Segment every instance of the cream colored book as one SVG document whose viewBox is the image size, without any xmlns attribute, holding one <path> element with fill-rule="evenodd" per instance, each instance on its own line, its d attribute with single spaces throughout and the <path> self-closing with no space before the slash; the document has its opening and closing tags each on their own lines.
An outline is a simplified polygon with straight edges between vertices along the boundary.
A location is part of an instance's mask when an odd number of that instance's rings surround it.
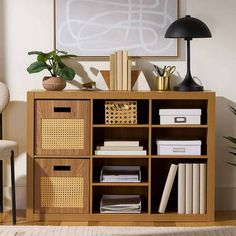
<svg viewBox="0 0 236 236">
<path fill-rule="evenodd" d="M 139 146 L 139 141 L 129 140 L 131 141 L 125 140 L 106 140 L 108 141 L 104 141 L 104 146 Z"/>
<path fill-rule="evenodd" d="M 123 76 L 122 77 L 123 85 L 123 89 L 121 90 L 127 91 L 128 89 L 128 51 L 122 51 L 123 58 L 122 63 L 123 63 L 122 72 Z"/>
<path fill-rule="evenodd" d="M 134 151 L 130 150 L 129 151 L 123 150 L 106 150 L 108 151 L 104 150 L 95 150 L 95 155 L 147 155 L 147 151 L 145 150 L 138 150 Z"/>
<path fill-rule="evenodd" d="M 171 164 L 169 171 L 164 188 L 161 199 L 158 212 L 161 213 L 165 213 L 166 208 L 169 198 L 172 188 L 176 174 L 178 166 L 179 165 L 173 164 Z"/>
<path fill-rule="evenodd" d="M 186 196 L 185 213 L 188 214 L 192 214 L 192 206 L 193 196 L 192 192 L 193 186 L 192 182 L 193 180 L 193 164 L 191 163 L 186 163 Z"/>
<path fill-rule="evenodd" d="M 127 79 L 127 90 L 130 91 L 131 91 L 131 82 L 132 84 L 131 79 L 132 64 L 132 60 L 128 59 L 127 64 L 128 64 Z"/>
<path fill-rule="evenodd" d="M 206 190 L 207 182 L 206 184 L 207 178 L 207 168 L 206 163 L 201 163 L 200 166 L 200 214 L 206 214 L 206 199 L 207 197 Z"/>
<path fill-rule="evenodd" d="M 193 214 L 199 214 L 200 212 L 200 164 L 198 163 L 193 163 Z"/>
<path fill-rule="evenodd" d="M 122 51 L 118 51 L 117 54 L 117 60 L 116 64 L 117 66 L 116 71 L 117 69 L 116 73 L 117 77 L 117 90 L 119 91 L 123 89 L 123 78 L 122 80 L 123 72 L 122 74 L 123 69 L 123 65 L 122 60 L 123 62 L 122 58 L 123 59 Z"/>
<path fill-rule="evenodd" d="M 178 165 L 178 208 L 178 214 L 185 214 L 185 202 L 186 188 L 185 184 L 186 179 L 185 174 L 186 176 L 186 165 L 185 163 L 181 163 L 179 164 Z"/>
<path fill-rule="evenodd" d="M 96 150 L 111 151 L 138 151 L 143 150 L 143 146 L 98 146 L 97 145 Z"/>
<path fill-rule="evenodd" d="M 109 90 L 114 90 L 114 86 L 115 88 L 114 83 L 114 59 L 115 55 L 113 54 L 111 54 L 109 58 L 110 62 L 110 81 L 109 85 L 110 84 L 109 88 L 111 89 Z"/>
</svg>

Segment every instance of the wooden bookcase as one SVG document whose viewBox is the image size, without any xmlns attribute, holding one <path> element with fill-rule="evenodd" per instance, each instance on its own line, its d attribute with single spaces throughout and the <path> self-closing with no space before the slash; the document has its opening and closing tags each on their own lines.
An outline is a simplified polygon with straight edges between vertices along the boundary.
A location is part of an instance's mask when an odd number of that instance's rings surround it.
<svg viewBox="0 0 236 236">
<path fill-rule="evenodd" d="M 28 137 L 27 160 L 27 221 L 47 220 L 70 221 L 126 221 L 130 222 L 173 221 L 214 221 L 215 194 L 215 93 L 210 91 L 198 92 L 181 92 L 171 91 L 161 92 L 153 91 L 149 92 L 105 91 L 87 91 L 68 90 L 64 91 L 28 91 Z M 158 213 L 158 208 L 169 168 L 171 164 L 182 162 L 202 162 L 207 163 L 207 214 L 177 214 L 177 182 L 175 181 L 165 214 Z M 142 212 L 138 214 L 101 214 L 99 210 L 100 200 L 103 194 L 140 194 L 142 201 Z M 101 144 L 105 139 L 137 139 L 147 151 L 147 156 L 98 156 L 94 154 L 96 146 Z M 112 100 L 137 101 L 137 124 L 118 125 L 105 123 L 105 101 Z M 202 140 L 201 156 L 157 155 L 156 139 L 198 139 Z M 142 172 L 142 179 L 140 183 L 101 183 L 99 179 L 101 167 L 105 165 L 140 165 Z M 202 110 L 201 125 L 160 125 L 159 108 L 197 108 Z M 83 194 L 79 194 L 73 190 L 74 178 L 79 178 L 81 182 L 80 188 Z M 55 183 L 59 190 L 50 192 L 50 186 L 44 185 L 39 181 L 43 175 L 45 183 Z M 68 178 L 68 184 L 61 181 L 61 176 Z M 45 201 L 42 192 L 47 192 Z M 80 133 L 76 133 L 79 127 Z M 74 198 L 80 199 L 74 202 Z"/>
</svg>

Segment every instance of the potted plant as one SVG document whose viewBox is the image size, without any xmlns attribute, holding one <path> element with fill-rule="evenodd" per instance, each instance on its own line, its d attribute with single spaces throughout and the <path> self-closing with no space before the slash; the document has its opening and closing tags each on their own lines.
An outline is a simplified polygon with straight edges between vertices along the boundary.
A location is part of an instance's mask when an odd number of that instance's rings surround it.
<svg viewBox="0 0 236 236">
<path fill-rule="evenodd" d="M 236 145 L 236 138 L 231 136 L 225 136 L 223 137 L 230 141 L 233 145 Z M 231 146 L 230 148 L 233 150 L 228 152 L 233 155 L 235 158 L 236 156 L 236 146 Z M 230 109 L 232 113 L 236 116 L 236 109 L 234 107 L 230 106 Z M 232 162 L 227 162 L 230 164 L 236 166 L 236 164 Z"/>
<path fill-rule="evenodd" d="M 65 88 L 67 79 L 68 80 L 72 80 L 75 76 L 75 72 L 74 70 L 63 63 L 63 59 L 74 57 L 76 57 L 76 55 L 70 54 L 64 51 L 60 51 L 56 49 L 50 52 L 46 53 L 39 51 L 34 51 L 28 52 L 28 55 L 36 55 L 37 57 L 37 61 L 32 63 L 27 69 L 27 70 L 30 74 L 32 73 L 36 73 L 40 72 L 44 70 L 48 70 L 50 74 L 50 76 L 45 76 L 43 79 L 43 87 L 47 90 L 61 90 Z"/>
</svg>

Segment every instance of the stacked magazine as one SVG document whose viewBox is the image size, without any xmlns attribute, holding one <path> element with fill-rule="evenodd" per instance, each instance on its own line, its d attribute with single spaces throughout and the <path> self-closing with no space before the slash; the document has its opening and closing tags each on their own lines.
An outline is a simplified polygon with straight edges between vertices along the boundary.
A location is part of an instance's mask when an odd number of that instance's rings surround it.
<svg viewBox="0 0 236 236">
<path fill-rule="evenodd" d="M 141 182 L 141 171 L 140 166 L 103 166 L 100 176 L 100 182 Z"/>
<path fill-rule="evenodd" d="M 141 213 L 141 200 L 140 195 L 103 195 L 100 204 L 100 213 Z"/>
<path fill-rule="evenodd" d="M 104 141 L 104 145 L 102 146 L 97 146 L 95 151 L 95 155 L 147 155 L 147 151 L 142 149 L 144 147 L 139 145 L 139 141 L 133 141 L 119 140 L 117 141 Z"/>
</svg>

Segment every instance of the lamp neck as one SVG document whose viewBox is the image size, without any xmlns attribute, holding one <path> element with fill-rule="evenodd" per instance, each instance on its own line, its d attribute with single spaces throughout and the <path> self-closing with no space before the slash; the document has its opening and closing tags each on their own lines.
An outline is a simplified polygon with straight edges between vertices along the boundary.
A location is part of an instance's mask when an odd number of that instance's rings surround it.
<svg viewBox="0 0 236 236">
<path fill-rule="evenodd" d="M 190 66 L 190 40 L 192 39 L 186 39 L 187 43 L 187 75 L 185 76 L 192 77 L 191 75 Z"/>
</svg>

